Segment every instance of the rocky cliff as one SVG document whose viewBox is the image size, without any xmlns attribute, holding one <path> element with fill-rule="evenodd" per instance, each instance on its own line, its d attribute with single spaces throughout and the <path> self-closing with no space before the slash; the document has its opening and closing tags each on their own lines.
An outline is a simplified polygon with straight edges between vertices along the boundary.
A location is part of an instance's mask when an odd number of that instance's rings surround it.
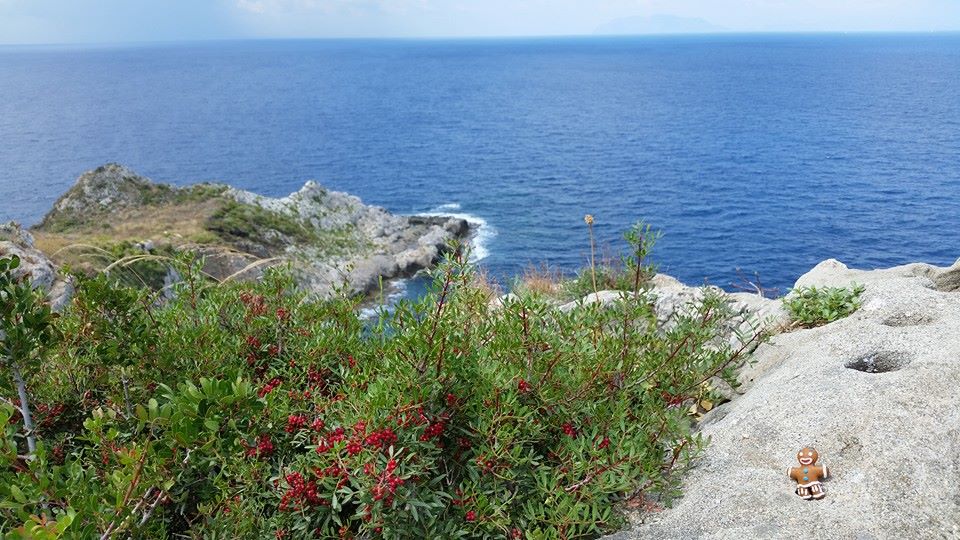
<svg viewBox="0 0 960 540">
<path fill-rule="evenodd" d="M 285 198 L 269 198 L 221 184 L 203 184 L 179 187 L 156 183 L 119 164 L 108 164 L 83 174 L 33 230 L 37 246 L 58 262 L 81 268 L 95 267 L 97 258 L 122 256 L 137 252 L 164 254 L 188 250 L 205 256 L 205 272 L 217 279 L 256 279 L 269 265 L 290 264 L 301 286 L 320 297 L 342 287 L 355 294 L 367 294 L 378 288 L 381 277 L 385 279 L 407 276 L 434 264 L 449 248 L 450 241 L 468 237 L 469 225 L 465 220 L 446 217 L 398 216 L 378 207 L 365 205 L 356 196 L 329 190 L 312 181 Z"/>
<path fill-rule="evenodd" d="M 73 281 L 69 277 L 61 276 L 54 265 L 47 256 L 35 247 L 35 241 L 32 235 L 17 224 L 12 222 L 0 224 L 0 257 L 19 257 L 20 265 L 13 273 L 14 277 L 28 279 L 35 289 L 41 289 L 47 293 L 47 297 L 52 309 L 58 311 L 64 308 L 70 300 L 74 291 Z"/>
<path fill-rule="evenodd" d="M 699 428 L 711 440 L 701 460 L 685 478 L 682 496 L 671 509 L 637 515 L 633 528 L 610 538 L 614 540 L 641 538 L 673 539 L 808 538 L 960 538 L 960 403 L 957 399 L 960 375 L 960 262 L 946 269 L 919 263 L 877 271 L 852 270 L 835 260 L 827 260 L 799 279 L 796 286 L 850 286 L 851 282 L 865 285 L 861 308 L 848 317 L 821 327 L 781 333 L 755 351 L 752 364 L 740 373 L 742 395 L 706 414 Z M 795 483 L 786 476 L 787 467 L 797 467 L 796 452 L 808 445 L 816 447 L 830 471 L 824 500 L 806 501 L 793 494 Z"/>
</svg>

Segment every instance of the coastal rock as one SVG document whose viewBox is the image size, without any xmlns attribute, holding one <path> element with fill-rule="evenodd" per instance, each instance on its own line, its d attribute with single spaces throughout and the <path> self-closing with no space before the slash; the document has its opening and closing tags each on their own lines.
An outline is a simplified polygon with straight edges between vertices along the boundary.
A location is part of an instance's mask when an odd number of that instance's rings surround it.
<svg viewBox="0 0 960 540">
<path fill-rule="evenodd" d="M 611 536 L 617 540 L 637 538 L 691 539 L 788 538 L 960 538 L 960 405 L 955 396 L 960 383 L 960 297 L 951 286 L 957 267 L 941 268 L 920 264 L 875 271 L 852 270 L 836 261 L 825 261 L 798 280 L 797 285 L 845 286 L 854 281 L 865 285 L 862 308 L 848 317 L 822 327 L 781 334 L 755 351 L 753 368 L 740 397 L 709 412 L 701 425 L 701 433 L 711 440 L 700 460 L 684 479 L 683 494 L 671 508 L 635 517 L 633 529 Z M 826 499 L 806 502 L 793 494 L 794 484 L 786 475 L 786 467 L 796 466 L 795 453 L 805 445 L 816 447 L 832 474 L 825 483 Z"/>
<path fill-rule="evenodd" d="M 46 292 L 47 299 L 54 311 L 59 311 L 68 304 L 72 297 L 74 290 L 73 282 L 70 278 L 59 275 L 55 266 L 51 260 L 34 246 L 34 237 L 15 222 L 0 224 L 0 258 L 15 256 L 20 258 L 20 266 L 13 272 L 16 277 L 27 276 L 34 288 L 39 288 Z"/>
<path fill-rule="evenodd" d="M 575 309 L 596 304 L 603 306 L 608 306 L 616 302 L 625 297 L 633 296 L 631 292 L 615 290 L 604 290 L 591 293 L 577 300 L 563 304 L 557 307 L 557 310 L 561 312 L 569 312 Z"/>
<path fill-rule="evenodd" d="M 798 279 L 794 288 L 814 286 L 844 287 L 854 283 L 864 284 L 876 281 L 886 281 L 892 278 L 919 278 L 928 280 L 922 282 L 939 291 L 952 292 L 960 291 L 960 259 L 949 267 L 939 267 L 924 263 L 913 263 L 880 270 L 865 270 L 851 269 L 841 262 L 834 259 L 829 259 L 822 262 Z"/>
<path fill-rule="evenodd" d="M 87 212 L 94 208 L 106 209 L 111 208 L 115 209 L 146 204 L 153 195 L 160 191 L 167 191 L 167 187 L 154 184 L 147 179 L 139 176 L 129 168 L 118 164 L 109 164 L 85 173 L 79 177 L 72 189 L 57 200 L 50 215 L 57 213 Z"/>
<path fill-rule="evenodd" d="M 701 300 L 708 290 L 726 297 L 734 313 L 726 332 L 732 346 L 738 347 L 744 338 L 749 339 L 756 331 L 763 329 L 774 331 L 789 324 L 789 315 L 784 308 L 781 301 L 750 293 L 727 293 L 716 287 L 691 287 L 666 274 L 656 274 L 650 281 L 649 293 L 659 325 L 664 328 L 669 328 L 677 316 L 690 312 Z M 598 303 L 605 306 L 613 303 L 630 294 L 624 291 L 606 290 L 589 294 L 579 300 L 560 305 L 557 309 L 565 313 L 579 307 Z"/>
<path fill-rule="evenodd" d="M 404 277 L 435 264 L 456 240 L 466 240 L 471 226 L 463 219 L 441 216 L 396 216 L 379 207 L 366 205 L 354 195 L 329 190 L 310 180 L 299 190 L 283 198 L 271 198 L 221 184 L 198 184 L 182 188 L 154 182 L 119 164 L 108 164 L 81 175 L 74 186 L 60 198 L 34 231 L 40 248 L 60 252 L 60 247 L 93 244 L 102 252 L 171 253 L 189 251 L 205 257 L 205 272 L 217 279 L 257 279 L 271 266 L 289 264 L 301 288 L 321 298 L 343 289 L 353 294 L 366 294 L 376 290 L 382 279 Z M 89 259 L 78 258 L 75 265 L 91 272 Z"/>
</svg>

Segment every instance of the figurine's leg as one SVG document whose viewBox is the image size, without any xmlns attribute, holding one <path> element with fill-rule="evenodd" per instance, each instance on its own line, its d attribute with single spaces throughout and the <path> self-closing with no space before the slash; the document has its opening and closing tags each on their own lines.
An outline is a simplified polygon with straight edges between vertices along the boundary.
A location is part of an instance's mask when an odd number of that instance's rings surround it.
<svg viewBox="0 0 960 540">
<path fill-rule="evenodd" d="M 819 482 L 812 485 L 810 489 L 812 498 L 816 499 L 820 499 L 824 497 L 825 493 L 822 486 Z"/>
<path fill-rule="evenodd" d="M 803 499 L 808 500 L 812 498 L 809 487 L 797 487 L 796 494 Z"/>
</svg>

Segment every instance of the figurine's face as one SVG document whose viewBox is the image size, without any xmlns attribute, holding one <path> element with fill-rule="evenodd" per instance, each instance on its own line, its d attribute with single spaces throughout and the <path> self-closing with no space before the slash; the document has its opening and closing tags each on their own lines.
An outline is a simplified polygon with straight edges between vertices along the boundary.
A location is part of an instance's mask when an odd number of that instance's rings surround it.
<svg viewBox="0 0 960 540">
<path fill-rule="evenodd" d="M 805 447 L 797 454 L 797 458 L 800 464 L 805 466 L 812 465 L 817 462 L 818 458 L 818 454 L 816 450 L 809 447 Z"/>
</svg>

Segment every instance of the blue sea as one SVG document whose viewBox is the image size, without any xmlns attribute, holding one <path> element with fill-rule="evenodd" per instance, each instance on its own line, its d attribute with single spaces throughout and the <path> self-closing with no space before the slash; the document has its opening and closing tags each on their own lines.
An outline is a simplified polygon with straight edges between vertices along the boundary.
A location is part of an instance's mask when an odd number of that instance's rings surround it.
<svg viewBox="0 0 960 540">
<path fill-rule="evenodd" d="M 785 292 L 798 276 L 830 256 L 857 267 L 883 267 L 917 260 L 948 265 L 960 257 L 960 35 L 826 34 L 464 40 L 348 40 L 256 41 L 100 46 L 0 47 L 0 218 L 34 224 L 81 172 L 117 160 L 156 180 L 178 184 L 218 180 L 273 196 L 286 195 L 310 178 L 398 213 L 447 212 L 465 214 L 482 226 L 476 240 L 479 263 L 506 282 L 529 265 L 545 263 L 570 271 L 583 265 L 590 254 L 584 214 L 594 214 L 600 244 L 618 250 L 622 231 L 641 218 L 664 232 L 654 254 L 661 270 L 694 284 L 706 281 L 730 289 L 744 275 Z"/>
</svg>

